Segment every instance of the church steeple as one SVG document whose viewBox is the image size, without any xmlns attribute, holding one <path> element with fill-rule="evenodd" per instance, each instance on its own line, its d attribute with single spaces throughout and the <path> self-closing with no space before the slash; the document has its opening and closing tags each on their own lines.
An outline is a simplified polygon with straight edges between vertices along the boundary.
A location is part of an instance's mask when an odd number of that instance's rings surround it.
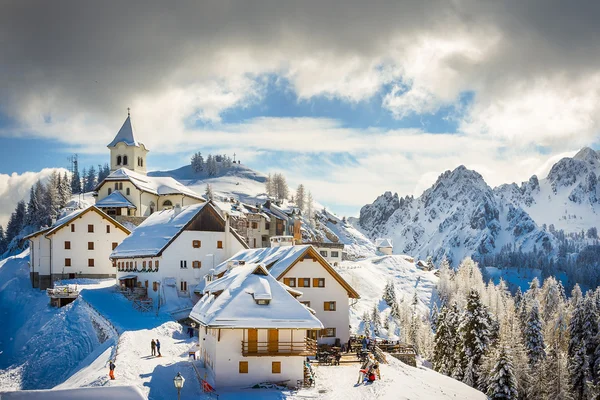
<svg viewBox="0 0 600 400">
<path fill-rule="evenodd" d="M 144 145 L 136 139 L 134 128 L 131 121 L 130 109 L 128 107 L 128 114 L 124 123 L 111 143 L 106 146 L 110 149 L 111 155 L 111 172 L 121 168 L 126 168 L 146 175 L 146 155 L 148 151 Z"/>
</svg>

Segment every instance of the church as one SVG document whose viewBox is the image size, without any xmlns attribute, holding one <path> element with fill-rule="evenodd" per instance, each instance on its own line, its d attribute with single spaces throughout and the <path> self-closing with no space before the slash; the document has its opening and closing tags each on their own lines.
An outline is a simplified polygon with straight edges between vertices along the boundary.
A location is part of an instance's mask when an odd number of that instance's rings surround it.
<svg viewBox="0 0 600 400">
<path fill-rule="evenodd" d="M 152 177 L 147 175 L 146 162 L 146 157 L 149 151 L 144 144 L 137 140 L 129 111 L 128 116 L 115 137 L 109 145 L 111 174 L 96 186 L 94 191 L 97 193 L 96 206 L 110 216 L 147 217 L 156 211 L 174 208 L 177 204 L 181 207 L 205 202 L 204 198 L 176 180 L 170 177 Z"/>
</svg>

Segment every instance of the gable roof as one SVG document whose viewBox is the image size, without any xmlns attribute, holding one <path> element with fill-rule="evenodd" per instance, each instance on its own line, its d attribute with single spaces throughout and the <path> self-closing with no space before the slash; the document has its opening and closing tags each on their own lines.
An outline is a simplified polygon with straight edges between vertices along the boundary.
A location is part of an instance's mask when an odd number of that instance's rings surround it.
<svg viewBox="0 0 600 400">
<path fill-rule="evenodd" d="M 276 279 L 280 279 L 295 265 L 307 256 L 311 257 L 316 259 L 337 282 L 345 288 L 350 298 L 359 298 L 359 295 L 316 250 L 312 245 L 297 245 L 293 246 L 287 246 L 242 250 L 228 260 L 218 265 L 215 269 L 215 274 L 219 275 L 227 270 L 229 261 L 243 261 L 247 264 L 252 263 L 264 265 Z"/>
<path fill-rule="evenodd" d="M 203 197 L 178 181 L 171 177 L 152 177 L 135 172 L 127 168 L 120 168 L 112 173 L 96 186 L 95 191 L 98 191 L 105 183 L 113 181 L 130 181 L 138 190 L 161 196 L 165 195 L 178 194 L 194 198 L 199 200 L 206 201 Z"/>
<path fill-rule="evenodd" d="M 221 328 L 275 328 L 322 329 L 323 325 L 307 308 L 296 300 L 279 282 L 260 265 L 250 264 L 234 268 L 227 275 L 208 284 L 204 290 L 204 295 L 191 311 L 190 318 L 205 326 Z M 256 304 L 257 299 L 269 300 L 269 304 L 263 305 Z"/>
<path fill-rule="evenodd" d="M 65 214 L 49 227 L 44 228 L 25 237 L 22 239 L 31 239 L 42 234 L 43 234 L 47 237 L 55 233 L 75 219 L 84 215 L 89 212 L 96 212 L 103 218 L 108 220 L 115 226 L 120 229 L 128 235 L 132 232 L 131 231 L 93 205 L 83 209 L 79 209 L 73 210 Z"/>
<path fill-rule="evenodd" d="M 111 194 L 99 201 L 95 203 L 95 206 L 99 208 L 125 208 L 136 209 L 137 207 L 133 204 L 119 191 L 115 190 Z"/>
<path fill-rule="evenodd" d="M 180 208 L 182 209 L 177 215 L 175 209 L 166 209 L 152 214 L 141 224 L 137 227 L 133 233 L 122 241 L 114 250 L 109 257 L 112 258 L 156 257 L 161 255 L 164 251 L 194 220 L 197 215 L 205 209 L 209 209 L 225 222 L 223 217 L 210 202 L 205 203 L 195 204 Z M 230 232 L 246 249 L 248 246 L 234 229 L 230 227 Z"/>
<path fill-rule="evenodd" d="M 106 146 L 109 147 L 115 147 L 118 143 L 122 142 L 129 146 L 134 146 L 138 147 L 143 144 L 135 139 L 134 129 L 132 125 L 130 116 L 129 114 L 122 126 L 115 137 L 111 143 Z"/>
<path fill-rule="evenodd" d="M 390 240 L 391 239 L 384 238 L 380 238 L 382 239 L 377 239 L 376 243 L 376 247 L 381 248 L 393 248 L 392 244 Z"/>
</svg>

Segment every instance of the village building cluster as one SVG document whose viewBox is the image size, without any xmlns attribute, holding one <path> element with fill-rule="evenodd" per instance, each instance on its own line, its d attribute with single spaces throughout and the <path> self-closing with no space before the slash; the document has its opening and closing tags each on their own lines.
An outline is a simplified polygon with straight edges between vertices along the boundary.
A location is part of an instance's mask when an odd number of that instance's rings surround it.
<svg viewBox="0 0 600 400">
<path fill-rule="evenodd" d="M 189 318 L 198 325 L 199 358 L 218 386 L 239 386 L 264 381 L 299 381 L 305 372 L 304 357 L 315 354 L 317 344 L 341 345 L 349 340 L 349 308 L 360 295 L 333 269 L 342 261 L 343 243 L 302 243 L 299 212 L 296 208 L 285 209 L 272 201 L 251 205 L 232 199 L 207 200 L 173 178 L 147 176 L 146 157 L 149 151 L 136 137 L 129 113 L 123 125 L 109 146 L 111 174 L 95 187 L 96 204 L 83 208 L 65 210 L 56 222 L 26 237 L 31 248 L 30 271 L 32 286 L 53 293 L 53 283 L 65 279 L 88 278 L 114 278 L 123 293 L 134 293 L 153 309 L 169 312 L 177 320 Z"/>
</svg>

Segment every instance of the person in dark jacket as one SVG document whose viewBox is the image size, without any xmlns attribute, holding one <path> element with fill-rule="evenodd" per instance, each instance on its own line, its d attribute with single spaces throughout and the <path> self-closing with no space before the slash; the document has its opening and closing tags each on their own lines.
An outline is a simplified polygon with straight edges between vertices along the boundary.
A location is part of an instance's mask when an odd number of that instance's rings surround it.
<svg viewBox="0 0 600 400">
<path fill-rule="evenodd" d="M 151 354 L 152 356 L 156 356 L 156 343 L 154 339 L 152 339 L 151 344 Z"/>
<path fill-rule="evenodd" d="M 162 356 L 160 350 L 160 346 L 161 346 L 159 341 L 160 340 L 156 339 L 156 348 L 158 353 L 158 357 L 161 357 Z"/>
<path fill-rule="evenodd" d="M 110 360 L 109 363 L 109 376 L 111 380 L 115 380 L 114 374 L 115 364 L 114 365 L 113 360 Z"/>
</svg>

